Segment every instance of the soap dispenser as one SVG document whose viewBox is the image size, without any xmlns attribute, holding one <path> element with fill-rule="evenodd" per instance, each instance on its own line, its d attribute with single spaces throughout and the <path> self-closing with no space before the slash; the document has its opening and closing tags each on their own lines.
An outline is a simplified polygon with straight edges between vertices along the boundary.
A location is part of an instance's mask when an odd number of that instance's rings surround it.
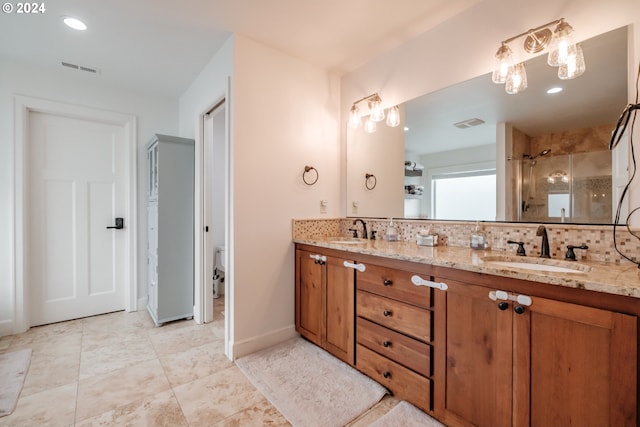
<svg viewBox="0 0 640 427">
<path fill-rule="evenodd" d="M 480 250 L 487 249 L 489 245 L 485 235 L 480 229 L 479 222 L 476 222 L 475 230 L 472 232 L 470 240 L 470 248 Z"/>
<path fill-rule="evenodd" d="M 393 220 L 392 218 L 391 218 L 387 229 L 384 236 L 384 239 L 388 241 L 397 241 L 398 239 L 398 234 L 397 230 L 394 225 Z"/>
</svg>

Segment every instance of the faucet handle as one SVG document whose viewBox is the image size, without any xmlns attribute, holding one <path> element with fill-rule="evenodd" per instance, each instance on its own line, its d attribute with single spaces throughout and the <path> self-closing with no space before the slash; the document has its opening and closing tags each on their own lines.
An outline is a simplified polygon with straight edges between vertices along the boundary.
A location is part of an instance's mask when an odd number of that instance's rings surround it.
<svg viewBox="0 0 640 427">
<path fill-rule="evenodd" d="M 371 235 L 370 239 L 372 240 L 376 240 L 377 235 L 376 237 L 377 230 L 373 230 L 371 231 Z"/>
<path fill-rule="evenodd" d="M 354 238 L 358 238 L 358 230 L 356 229 L 350 229 L 348 230 L 352 232 L 352 237 Z"/>
<path fill-rule="evenodd" d="M 526 256 L 526 252 L 524 246 L 524 242 L 521 242 L 509 240 L 506 242 L 509 244 L 517 244 L 518 246 L 516 253 L 517 256 Z"/>
<path fill-rule="evenodd" d="M 589 249 L 587 245 L 576 246 L 572 245 L 568 245 L 567 247 L 567 251 L 565 255 L 565 260 L 573 261 L 577 261 L 576 255 L 574 251 L 574 249 L 580 249 L 584 250 Z"/>
</svg>

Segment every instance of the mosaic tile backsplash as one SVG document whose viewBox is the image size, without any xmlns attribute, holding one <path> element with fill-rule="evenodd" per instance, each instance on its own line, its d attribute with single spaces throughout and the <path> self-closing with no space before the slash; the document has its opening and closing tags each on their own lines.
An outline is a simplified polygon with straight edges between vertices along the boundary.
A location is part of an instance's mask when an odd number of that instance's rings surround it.
<svg viewBox="0 0 640 427">
<path fill-rule="evenodd" d="M 607 225 L 573 225 L 557 224 L 544 224 L 547 230 L 551 255 L 555 259 L 564 259 L 567 245 L 588 245 L 588 250 L 574 250 L 578 260 L 620 264 L 629 263 L 614 247 L 613 226 Z M 515 254 L 518 245 L 507 244 L 508 240 L 523 242 L 528 256 L 540 256 L 541 237 L 535 236 L 539 224 L 519 223 L 480 222 L 480 229 L 485 235 L 491 250 Z M 393 220 L 401 241 L 415 241 L 417 232 L 427 230 L 439 236 L 438 245 L 464 247 L 469 247 L 470 236 L 476 226 L 476 222 L 407 220 Z M 316 239 L 340 236 L 351 236 L 353 228 L 361 230 L 362 224 L 353 225 L 353 218 L 338 218 L 334 219 L 293 219 L 292 239 Z M 629 230 L 624 226 L 617 226 L 616 231 L 616 241 L 621 252 L 634 261 L 640 259 L 640 240 L 630 232 L 640 235 L 640 230 Z M 375 229 L 378 238 L 382 238 L 389 223 L 389 219 L 365 219 L 369 233 Z"/>
</svg>

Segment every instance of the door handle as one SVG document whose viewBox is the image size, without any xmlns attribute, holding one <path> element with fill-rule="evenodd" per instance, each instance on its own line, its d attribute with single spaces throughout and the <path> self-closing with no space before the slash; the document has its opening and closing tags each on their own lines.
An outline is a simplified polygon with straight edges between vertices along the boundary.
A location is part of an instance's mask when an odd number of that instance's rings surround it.
<svg viewBox="0 0 640 427">
<path fill-rule="evenodd" d="M 113 226 L 108 226 L 105 228 L 110 229 L 123 229 L 124 227 L 124 218 L 117 217 L 116 219 L 115 217 L 115 225 Z"/>
</svg>

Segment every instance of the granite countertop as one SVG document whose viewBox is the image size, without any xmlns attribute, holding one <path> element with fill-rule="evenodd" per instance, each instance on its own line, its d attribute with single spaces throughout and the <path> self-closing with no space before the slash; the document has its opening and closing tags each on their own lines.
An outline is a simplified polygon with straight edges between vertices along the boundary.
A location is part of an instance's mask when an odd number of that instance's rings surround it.
<svg viewBox="0 0 640 427">
<path fill-rule="evenodd" d="M 513 254 L 501 251 L 475 250 L 469 248 L 445 246 L 429 247 L 406 241 L 392 242 L 381 240 L 367 240 L 361 239 L 354 243 L 354 239 L 339 237 L 330 238 L 294 239 L 295 243 L 306 244 L 321 247 L 394 259 L 446 267 L 556 285 L 640 298 L 640 270 L 635 264 L 625 263 L 621 265 L 579 261 L 575 262 L 556 259 L 542 259 L 538 257 L 517 257 Z M 497 264 L 494 262 L 522 262 L 549 265 L 562 269 L 569 268 L 579 270 L 574 272 L 535 270 L 512 267 Z"/>
</svg>

